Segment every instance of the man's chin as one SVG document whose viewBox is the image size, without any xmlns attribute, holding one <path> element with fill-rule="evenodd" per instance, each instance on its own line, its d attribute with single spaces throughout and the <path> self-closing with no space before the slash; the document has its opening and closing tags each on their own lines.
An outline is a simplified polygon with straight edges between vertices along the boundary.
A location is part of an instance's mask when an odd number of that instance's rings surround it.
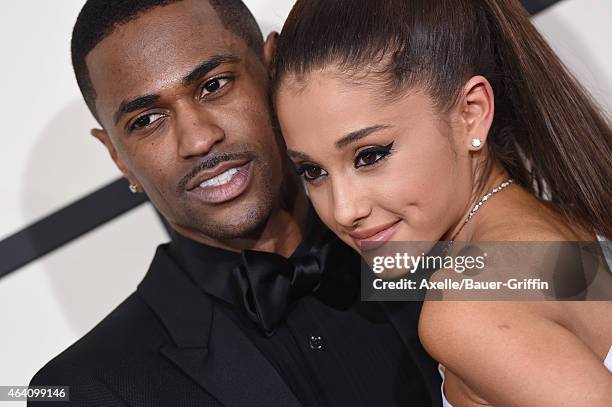
<svg viewBox="0 0 612 407">
<path fill-rule="evenodd" d="M 260 199 L 253 200 L 246 199 L 224 208 L 219 207 L 194 210 L 188 211 L 183 222 L 177 222 L 177 229 L 184 229 L 188 230 L 192 233 L 212 239 L 222 241 L 255 238 L 263 231 L 271 215 L 273 208 L 272 202 Z"/>
<path fill-rule="evenodd" d="M 217 238 L 226 240 L 231 239 L 242 239 L 257 238 L 264 229 L 271 215 L 271 210 L 259 207 L 249 207 L 232 216 L 224 217 L 223 222 L 218 224 L 216 228 L 217 234 Z"/>
</svg>

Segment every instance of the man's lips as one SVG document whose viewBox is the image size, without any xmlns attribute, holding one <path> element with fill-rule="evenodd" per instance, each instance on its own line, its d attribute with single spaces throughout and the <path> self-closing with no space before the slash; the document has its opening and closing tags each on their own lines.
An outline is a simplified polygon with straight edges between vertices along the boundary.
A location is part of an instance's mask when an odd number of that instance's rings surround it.
<svg viewBox="0 0 612 407">
<path fill-rule="evenodd" d="M 360 249 L 366 249 L 370 250 L 379 247 L 391 238 L 391 237 L 400 224 L 400 220 L 398 220 L 393 222 L 375 227 L 356 231 L 349 233 L 349 235 Z"/>
<path fill-rule="evenodd" d="M 195 176 L 187 183 L 186 188 L 189 192 L 199 187 L 207 181 L 212 179 L 233 168 L 237 168 L 245 166 L 249 161 L 248 159 L 225 161 L 221 163 L 213 168 L 204 170 L 200 172 Z"/>
<path fill-rule="evenodd" d="M 193 196 L 207 204 L 221 204 L 226 203 L 242 195 L 247 189 L 252 178 L 252 161 L 248 161 L 240 167 L 231 166 L 225 171 L 221 172 L 215 177 L 206 179 L 196 187 L 189 191 Z"/>
</svg>

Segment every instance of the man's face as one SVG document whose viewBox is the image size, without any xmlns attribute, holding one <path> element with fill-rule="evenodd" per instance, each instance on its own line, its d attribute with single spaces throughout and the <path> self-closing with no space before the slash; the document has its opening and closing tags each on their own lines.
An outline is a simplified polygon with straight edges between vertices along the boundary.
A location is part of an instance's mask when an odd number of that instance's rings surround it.
<svg viewBox="0 0 612 407">
<path fill-rule="evenodd" d="M 264 224 L 279 197 L 283 175 L 280 142 L 273 129 L 268 103 L 268 79 L 264 64 L 242 39 L 225 29 L 213 8 L 206 1 L 186 0 L 168 6 L 151 9 L 136 19 L 119 27 L 95 47 L 86 59 L 96 96 L 96 110 L 105 131 L 93 131 L 106 145 L 118 166 L 129 179 L 141 186 L 155 205 L 175 228 L 219 240 L 246 237 Z"/>
</svg>

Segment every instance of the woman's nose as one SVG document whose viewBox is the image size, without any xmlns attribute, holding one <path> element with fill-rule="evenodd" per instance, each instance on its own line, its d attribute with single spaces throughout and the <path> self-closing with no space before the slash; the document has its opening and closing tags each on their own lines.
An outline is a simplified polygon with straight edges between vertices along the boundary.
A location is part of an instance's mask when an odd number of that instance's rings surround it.
<svg viewBox="0 0 612 407">
<path fill-rule="evenodd" d="M 363 190 L 359 186 L 344 180 L 338 180 L 333 188 L 333 203 L 334 217 L 337 224 L 346 229 L 352 229 L 359 225 L 360 221 L 368 217 L 371 211 L 369 200 Z"/>
</svg>

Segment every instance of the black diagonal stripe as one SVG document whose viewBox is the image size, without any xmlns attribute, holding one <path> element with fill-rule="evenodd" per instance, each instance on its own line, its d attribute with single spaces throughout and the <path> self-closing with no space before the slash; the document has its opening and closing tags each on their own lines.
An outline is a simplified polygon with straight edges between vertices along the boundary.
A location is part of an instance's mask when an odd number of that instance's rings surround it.
<svg viewBox="0 0 612 407">
<path fill-rule="evenodd" d="M 537 13 L 561 1 L 562 0 L 521 0 L 524 6 L 532 15 Z"/>
<path fill-rule="evenodd" d="M 9 273 L 48 253 L 110 220 L 145 202 L 148 198 L 143 194 L 132 195 L 127 188 L 127 181 L 121 178 L 102 188 L 10 236 L 0 242 L 0 278 Z M 523 5 L 532 15 L 562 0 L 522 0 Z M 170 227 L 159 215 L 165 228 L 170 233 Z"/>
<path fill-rule="evenodd" d="M 36 222 L 11 236 L 0 241 L 0 277 L 5 275 L 48 253 L 110 220 L 111 220 L 148 200 L 145 194 L 133 194 L 129 191 L 127 181 L 123 178 L 113 182 L 102 188 Z"/>
</svg>

